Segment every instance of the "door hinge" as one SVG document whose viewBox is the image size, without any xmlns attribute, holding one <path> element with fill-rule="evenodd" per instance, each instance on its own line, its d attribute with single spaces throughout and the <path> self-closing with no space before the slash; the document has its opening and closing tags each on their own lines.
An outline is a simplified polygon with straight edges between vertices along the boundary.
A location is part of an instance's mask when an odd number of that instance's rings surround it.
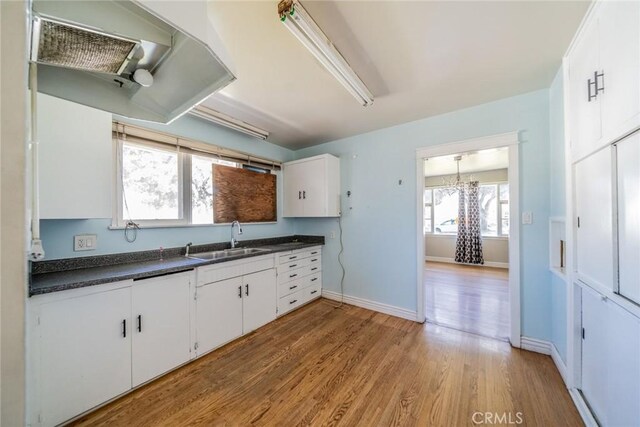
<svg viewBox="0 0 640 427">
<path fill-rule="evenodd" d="M 197 292 L 194 292 L 194 300 L 197 300 Z"/>
<path fill-rule="evenodd" d="M 585 328 L 582 328 L 582 338 L 584 341 L 585 337 Z"/>
<path fill-rule="evenodd" d="M 40 323 L 40 316 L 37 316 L 36 320 L 37 318 L 37 324 L 39 327 Z"/>
</svg>

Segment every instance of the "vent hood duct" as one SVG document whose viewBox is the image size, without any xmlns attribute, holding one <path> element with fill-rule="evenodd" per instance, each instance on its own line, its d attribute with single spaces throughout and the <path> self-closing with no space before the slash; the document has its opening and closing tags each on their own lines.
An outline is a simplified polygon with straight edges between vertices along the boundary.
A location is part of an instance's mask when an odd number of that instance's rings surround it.
<svg viewBox="0 0 640 427">
<path fill-rule="evenodd" d="M 205 1 L 144 1 L 82 0 L 76 1 L 40 0 L 32 3 L 31 61 L 38 64 L 38 91 L 57 97 L 134 119 L 165 123 L 171 122 L 215 92 L 235 80 L 227 53 L 211 27 Z M 145 81 L 135 80 L 134 75 L 138 69 L 137 76 L 145 74 Z"/>
</svg>

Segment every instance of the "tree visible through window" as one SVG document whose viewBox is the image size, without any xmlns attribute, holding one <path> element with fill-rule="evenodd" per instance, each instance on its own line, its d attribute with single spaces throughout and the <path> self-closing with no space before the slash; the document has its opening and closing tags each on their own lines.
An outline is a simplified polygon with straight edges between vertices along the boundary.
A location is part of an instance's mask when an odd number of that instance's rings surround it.
<svg viewBox="0 0 640 427">
<path fill-rule="evenodd" d="M 481 232 L 483 236 L 507 236 L 509 232 L 509 187 L 507 183 L 499 183 L 497 184 L 484 184 L 480 185 L 478 194 L 479 198 Z M 447 188 L 426 188 L 424 198 L 425 209 L 424 228 L 426 233 L 443 234 L 457 234 L 458 222 L 458 191 Z"/>
</svg>

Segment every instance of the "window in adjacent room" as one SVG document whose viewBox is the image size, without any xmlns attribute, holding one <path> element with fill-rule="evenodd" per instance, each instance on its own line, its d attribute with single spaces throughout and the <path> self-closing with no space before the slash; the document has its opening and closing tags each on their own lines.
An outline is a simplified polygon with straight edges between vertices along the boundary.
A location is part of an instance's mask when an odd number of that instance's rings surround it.
<svg viewBox="0 0 640 427">
<path fill-rule="evenodd" d="M 480 223 L 482 236 L 489 237 L 506 237 L 509 233 L 509 186 L 507 182 L 491 184 L 481 184 L 479 190 L 479 198 L 481 219 Z M 434 187 L 425 189 L 424 199 L 425 207 L 424 227 L 426 233 L 457 235 L 458 213 L 458 192 L 445 188 Z"/>
</svg>

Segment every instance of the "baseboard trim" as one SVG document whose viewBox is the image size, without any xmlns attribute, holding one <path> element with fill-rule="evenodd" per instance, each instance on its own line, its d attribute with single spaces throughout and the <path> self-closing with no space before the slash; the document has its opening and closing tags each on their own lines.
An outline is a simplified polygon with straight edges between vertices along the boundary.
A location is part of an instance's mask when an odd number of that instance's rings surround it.
<svg viewBox="0 0 640 427">
<path fill-rule="evenodd" d="M 344 295 L 344 303 L 356 306 L 389 315 L 413 321 L 417 321 L 417 312 L 399 307 L 373 301 L 362 298 Z M 336 301 L 342 301 L 342 295 L 338 292 L 330 291 L 322 289 L 322 297 Z"/>
<path fill-rule="evenodd" d="M 521 348 L 526 350 L 535 352 L 547 355 L 551 355 L 552 349 L 551 351 L 552 344 L 547 341 L 529 337 L 521 336 Z"/>
<path fill-rule="evenodd" d="M 471 264 L 457 263 L 453 258 L 439 257 L 429 256 L 425 256 L 425 260 L 427 261 L 447 263 L 465 265 L 470 265 L 477 266 L 477 264 Z M 484 261 L 486 262 L 482 266 L 500 268 L 509 269 L 509 263 Z"/>
<path fill-rule="evenodd" d="M 557 347 L 551 342 L 551 356 L 563 380 L 566 386 L 568 385 L 567 378 L 567 367 L 558 351 Z"/>
<path fill-rule="evenodd" d="M 581 392 L 577 388 L 569 389 L 569 393 L 586 427 L 598 427 L 599 425 L 592 413 Z"/>
</svg>

